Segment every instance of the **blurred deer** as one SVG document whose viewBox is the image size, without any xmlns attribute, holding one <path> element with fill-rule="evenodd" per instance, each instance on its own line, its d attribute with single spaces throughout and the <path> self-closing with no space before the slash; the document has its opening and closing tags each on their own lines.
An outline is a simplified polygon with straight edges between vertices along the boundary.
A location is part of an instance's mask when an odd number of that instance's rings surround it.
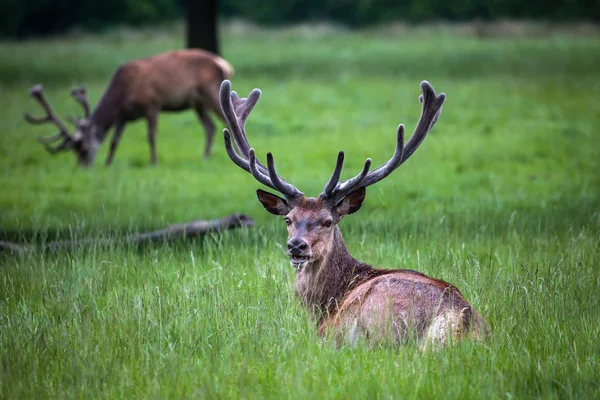
<svg viewBox="0 0 600 400">
<path fill-rule="evenodd" d="M 455 286 L 415 271 L 402 269 L 377 269 L 353 258 L 347 249 L 337 224 L 345 216 L 355 213 L 360 209 L 366 194 L 366 188 L 387 177 L 411 156 L 434 125 L 440 115 L 445 98 L 443 93 L 437 96 L 431 85 L 424 80 L 421 84 L 422 113 L 416 129 L 408 142 L 404 146 L 404 125 L 398 127 L 395 151 L 390 160 L 370 172 L 371 159 L 367 159 L 361 172 L 349 180 L 339 182 L 344 160 L 344 152 L 339 152 L 333 174 L 318 198 L 309 198 L 277 174 L 272 154 L 267 152 L 267 167 L 257 161 L 254 149 L 250 147 L 245 131 L 246 120 L 258 101 L 261 93 L 257 88 L 246 98 L 240 98 L 232 91 L 230 81 L 224 81 L 221 86 L 220 101 L 229 129 L 224 130 L 226 151 L 234 163 L 251 174 L 259 182 L 282 194 L 283 198 L 259 189 L 257 193 L 259 200 L 268 212 L 283 217 L 288 231 L 287 254 L 296 271 L 295 292 L 317 321 L 319 336 L 330 332 L 340 341 L 354 343 L 361 340 L 371 343 L 391 342 L 401 344 L 414 337 L 423 348 L 430 343 L 445 345 L 450 341 L 466 337 L 483 338 L 488 332 L 487 324 L 477 311 L 469 304 Z M 232 145 L 232 137 L 237 149 Z"/>
<path fill-rule="evenodd" d="M 30 90 L 30 94 L 39 101 L 46 112 L 46 117 L 36 118 L 26 113 L 24 117 L 31 124 L 52 123 L 58 127 L 59 133 L 53 136 L 38 139 L 50 154 L 56 154 L 63 151 L 72 150 L 76 155 L 80 165 L 89 166 L 93 163 L 98 149 L 108 135 L 110 129 L 114 126 L 114 131 L 105 165 L 110 165 L 126 124 L 141 118 L 146 118 L 148 127 L 148 139 L 151 155 L 151 163 L 156 165 L 156 135 L 158 115 L 160 111 L 181 111 L 191 108 L 195 110 L 205 130 L 206 140 L 204 155 L 207 159 L 210 155 L 215 126 L 209 115 L 210 109 L 223 119 L 219 103 L 219 87 L 221 82 L 232 77 L 234 70 L 228 62 L 212 53 L 195 49 L 189 49 L 169 52 L 142 59 L 134 60 L 124 64 L 117 69 L 94 111 L 90 113 L 90 108 L 84 87 L 72 90 L 71 94 L 83 106 L 84 118 L 70 119 L 75 126 L 74 134 L 70 134 L 66 127 L 54 113 L 50 105 L 44 96 L 41 85 L 36 85 Z M 53 147 L 49 144 L 62 141 Z"/>
</svg>

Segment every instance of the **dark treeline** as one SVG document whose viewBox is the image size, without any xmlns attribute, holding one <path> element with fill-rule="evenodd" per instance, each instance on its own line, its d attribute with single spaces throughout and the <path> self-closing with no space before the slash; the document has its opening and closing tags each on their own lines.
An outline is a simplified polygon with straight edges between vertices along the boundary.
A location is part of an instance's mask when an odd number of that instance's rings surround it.
<svg viewBox="0 0 600 400">
<path fill-rule="evenodd" d="M 600 1 L 596 0 L 432 0 L 282 0 L 220 0 L 219 13 L 223 18 L 237 17 L 258 23 L 276 25 L 315 20 L 327 20 L 353 27 L 361 27 L 393 21 L 470 20 L 475 19 L 492 20 L 506 18 L 560 21 L 581 20 L 600 21 Z M 61 33 L 76 27 L 96 31 L 123 24 L 135 26 L 144 26 L 183 18 L 184 0 L 86 0 L 82 1 L 62 0 L 0 0 L 0 36 L 21 38 L 30 36 Z"/>
</svg>

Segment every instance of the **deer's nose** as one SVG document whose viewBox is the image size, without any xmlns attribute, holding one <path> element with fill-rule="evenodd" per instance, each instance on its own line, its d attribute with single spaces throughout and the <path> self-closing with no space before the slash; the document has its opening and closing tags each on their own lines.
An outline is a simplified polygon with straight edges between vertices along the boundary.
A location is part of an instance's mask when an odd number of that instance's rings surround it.
<svg viewBox="0 0 600 400">
<path fill-rule="evenodd" d="M 308 246 L 306 242 L 302 239 L 298 237 L 297 237 L 290 239 L 287 244 L 287 248 L 288 254 L 292 255 L 293 256 L 299 256 L 304 255 L 305 252 Z"/>
</svg>

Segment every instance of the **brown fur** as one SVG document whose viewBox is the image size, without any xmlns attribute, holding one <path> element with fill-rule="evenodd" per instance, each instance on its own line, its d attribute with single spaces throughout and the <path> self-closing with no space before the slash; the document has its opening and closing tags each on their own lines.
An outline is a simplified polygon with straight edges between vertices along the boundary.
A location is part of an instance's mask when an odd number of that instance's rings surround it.
<svg viewBox="0 0 600 400">
<path fill-rule="evenodd" d="M 175 112 L 193 108 L 204 127 L 206 136 L 205 157 L 209 157 L 212 145 L 215 127 L 208 114 L 211 109 L 220 119 L 224 120 L 219 102 L 219 88 L 222 81 L 232 76 L 233 68 L 228 62 L 212 53 L 196 49 L 188 49 L 164 53 L 150 57 L 131 61 L 120 66 L 114 74 L 106 90 L 86 124 L 80 135 L 86 143 L 79 158 L 80 163 L 84 165 L 92 165 L 98 148 L 105 139 L 110 129 L 114 126 L 115 130 L 106 162 L 107 166 L 111 163 L 119 141 L 126 123 L 142 118 L 148 121 L 148 139 L 151 151 L 151 161 L 154 165 L 157 161 L 155 140 L 159 111 Z"/>
<path fill-rule="evenodd" d="M 424 343 L 431 340 L 445 344 L 449 337 L 461 340 L 472 328 L 472 319 L 482 319 L 468 303 L 457 288 L 446 282 L 412 270 L 377 269 L 353 259 L 347 251 L 340 232 L 336 226 L 332 248 L 337 251 L 331 253 L 324 259 L 314 263 L 306 272 L 312 275 L 314 284 L 310 290 L 299 293 L 304 303 L 317 309 L 320 314 L 317 333 L 324 335 L 329 331 L 342 340 L 355 342 L 359 337 L 371 343 L 405 343 L 410 337 Z M 453 322 L 454 330 L 446 334 L 435 332 L 428 336 L 428 330 L 436 317 L 449 315 L 452 319 L 453 313 L 459 320 Z M 480 321 L 477 321 L 475 336 L 486 335 L 481 332 Z"/>
<path fill-rule="evenodd" d="M 319 335 L 333 334 L 338 340 L 354 343 L 360 339 L 371 343 L 392 343 L 401 344 L 412 338 L 417 340 L 424 347 L 435 343 L 444 345 L 451 340 L 459 340 L 466 337 L 482 338 L 488 335 L 487 324 L 465 299 L 456 287 L 446 282 L 413 270 L 376 269 L 353 258 L 347 250 L 337 223 L 349 210 L 357 211 L 364 197 L 364 192 L 362 196 L 348 196 L 349 200 L 334 206 L 320 198 L 301 198 L 293 209 L 284 200 L 274 196 L 264 203 L 272 213 L 285 214 L 289 221 L 288 230 L 289 238 L 301 237 L 308 245 L 309 262 L 297 270 L 295 293 L 317 321 Z M 322 223 L 330 218 L 334 223 L 328 228 Z M 288 208 L 282 206 L 278 201 L 286 204 Z"/>
<path fill-rule="evenodd" d="M 258 181 L 282 194 L 285 199 L 263 190 L 257 190 L 258 198 L 268 212 L 285 217 L 288 231 L 287 253 L 293 266 L 297 269 L 295 292 L 317 321 L 318 335 L 333 334 L 337 339 L 354 343 L 363 339 L 369 343 L 403 343 L 414 337 L 423 349 L 431 344 L 443 344 L 467 337 L 482 338 L 487 336 L 488 328 L 486 322 L 468 303 L 457 288 L 448 283 L 411 270 L 376 269 L 353 258 L 347 250 L 337 223 L 345 216 L 355 213 L 360 209 L 366 194 L 366 188 L 388 176 L 413 154 L 438 119 L 446 94 L 437 95 L 428 81 L 421 81 L 422 112 L 414 132 L 409 141 L 404 144 L 404 125 L 398 125 L 394 155 L 384 164 L 370 172 L 371 159 L 367 159 L 360 173 L 353 178 L 340 183 L 345 154 L 339 151 L 334 171 L 319 198 L 308 198 L 295 187 L 277 174 L 272 153 L 267 153 L 267 167 L 258 163 L 254 150 L 250 147 L 244 128 L 248 115 L 255 108 L 261 92 L 256 88 L 244 100 L 232 93 L 230 81 L 224 81 L 221 87 L 221 103 L 230 128 L 224 132 L 227 153 L 234 163 L 254 176 Z"/>
</svg>

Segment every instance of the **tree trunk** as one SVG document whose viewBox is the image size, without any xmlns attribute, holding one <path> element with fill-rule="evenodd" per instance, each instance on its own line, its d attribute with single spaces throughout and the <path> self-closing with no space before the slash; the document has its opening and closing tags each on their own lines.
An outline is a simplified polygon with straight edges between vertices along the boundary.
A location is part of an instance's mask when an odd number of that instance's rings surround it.
<svg viewBox="0 0 600 400">
<path fill-rule="evenodd" d="M 207 50 L 219 55 L 218 30 L 217 22 L 218 16 L 218 0 L 186 0 L 186 24 L 187 48 L 197 48 Z"/>
</svg>

